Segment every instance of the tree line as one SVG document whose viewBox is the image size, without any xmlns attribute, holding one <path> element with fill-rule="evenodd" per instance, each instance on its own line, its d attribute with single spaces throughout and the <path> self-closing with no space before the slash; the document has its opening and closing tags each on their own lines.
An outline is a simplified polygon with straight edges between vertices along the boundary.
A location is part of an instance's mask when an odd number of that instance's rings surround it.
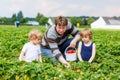
<svg viewBox="0 0 120 80">
<path fill-rule="evenodd" d="M 20 11 L 16 14 L 15 12 L 10 18 L 5 17 L 1 17 L 0 20 L 0 24 L 5 25 L 3 24 L 8 25 L 13 25 L 17 19 L 19 21 L 21 25 L 27 25 L 25 24 L 29 21 L 36 21 L 40 24 L 38 25 L 44 25 L 48 24 L 49 25 L 48 21 L 49 17 L 47 17 L 40 13 L 37 13 L 36 17 L 35 18 L 25 17 L 24 16 L 22 11 Z M 99 17 L 93 17 L 85 16 L 75 17 L 77 16 L 73 16 L 71 17 L 67 17 L 69 20 L 69 22 L 76 26 L 87 25 L 89 25 L 97 19 Z M 53 18 L 55 18 L 54 16 Z"/>
</svg>

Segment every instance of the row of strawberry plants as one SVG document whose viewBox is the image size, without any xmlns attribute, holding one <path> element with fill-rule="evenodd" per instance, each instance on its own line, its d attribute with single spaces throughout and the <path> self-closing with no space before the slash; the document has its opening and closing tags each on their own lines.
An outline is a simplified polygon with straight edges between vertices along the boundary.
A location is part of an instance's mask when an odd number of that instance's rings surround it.
<svg viewBox="0 0 120 80">
<path fill-rule="evenodd" d="M 41 63 L 35 61 L 31 63 L 21 62 L 19 62 L 18 57 L 23 46 L 28 40 L 28 32 L 32 29 L 39 29 L 44 35 L 46 28 L 42 27 L 21 27 L 17 28 L 13 27 L 0 27 L 0 79 L 4 80 L 8 79 L 13 80 L 41 80 L 45 79 L 52 80 L 68 80 L 89 79 L 93 79 L 102 80 L 106 79 L 111 80 L 109 79 L 118 80 L 120 79 L 120 64 L 119 66 L 120 60 L 120 41 L 119 43 L 120 35 L 120 30 L 113 30 L 115 31 L 109 30 L 92 30 L 93 32 L 93 40 L 96 44 L 97 50 L 96 56 L 94 61 L 92 64 L 85 62 L 78 63 L 74 62 L 69 62 L 71 63 L 71 67 L 68 69 L 64 68 L 64 66 L 57 62 L 53 63 L 48 58 L 44 57 L 43 58 L 43 62 Z"/>
</svg>

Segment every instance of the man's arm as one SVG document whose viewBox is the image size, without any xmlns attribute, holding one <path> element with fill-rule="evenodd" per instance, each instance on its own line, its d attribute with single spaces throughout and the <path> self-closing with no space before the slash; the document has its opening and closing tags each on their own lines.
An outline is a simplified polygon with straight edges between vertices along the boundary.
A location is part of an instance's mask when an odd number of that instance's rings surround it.
<svg viewBox="0 0 120 80">
<path fill-rule="evenodd" d="M 70 46 L 71 47 L 75 48 L 77 41 L 81 40 L 80 39 L 80 35 L 77 34 L 73 40 L 71 41 Z"/>
<path fill-rule="evenodd" d="M 70 46 L 71 47 L 75 48 L 77 41 L 79 41 L 80 39 L 80 33 L 75 26 L 71 25 L 70 32 L 71 30 L 70 34 L 71 32 L 71 35 L 75 38 L 71 41 Z"/>
</svg>

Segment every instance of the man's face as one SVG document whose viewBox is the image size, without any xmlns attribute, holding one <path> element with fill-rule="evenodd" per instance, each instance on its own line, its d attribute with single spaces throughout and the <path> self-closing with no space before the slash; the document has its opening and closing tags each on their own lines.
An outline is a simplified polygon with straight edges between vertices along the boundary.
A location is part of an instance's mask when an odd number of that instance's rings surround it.
<svg viewBox="0 0 120 80">
<path fill-rule="evenodd" d="M 66 30 L 66 26 L 61 26 L 57 25 L 56 28 L 57 32 L 61 35 L 63 35 L 64 34 Z"/>
</svg>

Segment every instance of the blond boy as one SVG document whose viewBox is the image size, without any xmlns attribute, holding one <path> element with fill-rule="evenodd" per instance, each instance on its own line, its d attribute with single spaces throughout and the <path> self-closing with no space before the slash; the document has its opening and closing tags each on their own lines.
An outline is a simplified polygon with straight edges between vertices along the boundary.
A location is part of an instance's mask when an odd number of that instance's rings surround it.
<svg viewBox="0 0 120 80">
<path fill-rule="evenodd" d="M 24 45 L 20 54 L 19 59 L 20 61 L 33 62 L 31 61 L 36 60 L 42 62 L 41 53 L 40 49 L 40 45 L 39 45 L 42 38 L 42 36 L 40 32 L 38 31 L 40 30 L 32 30 L 29 32 L 28 39 L 29 37 L 29 42 Z"/>
</svg>

